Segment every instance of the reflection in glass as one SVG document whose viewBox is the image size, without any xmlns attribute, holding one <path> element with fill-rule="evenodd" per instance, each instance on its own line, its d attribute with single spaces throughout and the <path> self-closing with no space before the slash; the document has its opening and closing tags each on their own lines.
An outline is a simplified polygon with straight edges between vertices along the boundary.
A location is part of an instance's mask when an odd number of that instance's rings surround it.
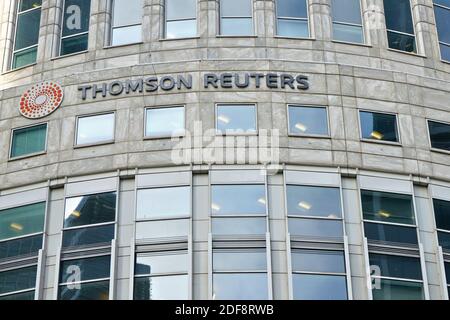
<svg viewBox="0 0 450 320">
<path fill-rule="evenodd" d="M 143 0 L 114 0 L 113 13 L 113 27 L 127 26 L 136 24 L 140 24 L 142 22 L 143 6 Z"/>
<path fill-rule="evenodd" d="M 410 227 L 377 223 L 371 223 L 366 221 L 364 224 L 364 229 L 365 235 L 369 240 L 373 240 L 387 243 L 410 244 L 416 245 L 418 242 L 417 235 L 417 231 L 415 227 Z"/>
<path fill-rule="evenodd" d="M 123 45 L 127 44 L 138 43 L 142 41 L 142 27 L 139 23 L 139 25 L 130 26 L 118 28 L 116 28 L 112 30 L 112 45 L 115 46 Z"/>
<path fill-rule="evenodd" d="M 289 37 L 308 38 L 309 36 L 308 20 L 300 20 L 294 19 L 296 20 L 284 19 L 278 19 L 278 23 L 277 27 L 278 35 L 286 37 Z"/>
<path fill-rule="evenodd" d="M 450 231 L 450 201 L 446 201 L 437 199 L 433 199 L 433 204 L 436 222 L 436 226 L 438 230 L 439 229 Z M 0 218 L 1 216 L 1 211 L 0 213 Z"/>
<path fill-rule="evenodd" d="M 223 215 L 266 215 L 266 204 L 265 185 L 214 185 L 212 188 L 211 213 L 216 216 Z"/>
<path fill-rule="evenodd" d="M 268 294 L 267 273 L 239 273 L 217 274 L 217 273 L 213 275 L 213 299 L 218 300 L 264 300 L 268 299 Z"/>
<path fill-rule="evenodd" d="M 384 279 L 380 279 L 380 288 L 373 288 L 372 290 L 373 300 L 420 300 L 424 299 L 423 284 L 419 282 L 411 282 L 394 280 Z"/>
<path fill-rule="evenodd" d="M 42 248 L 43 235 L 42 234 L 33 236 L 6 241 L 0 242 L 0 260 L 2 259 L 22 256 L 26 256 L 37 255 L 38 251 Z"/>
<path fill-rule="evenodd" d="M 362 27 L 358 26 L 354 26 L 336 23 L 334 23 L 333 26 L 333 39 L 339 41 L 354 43 L 364 43 L 364 38 L 363 31 Z"/>
<path fill-rule="evenodd" d="M 440 231 L 440 233 L 438 230 L 438 238 L 439 244 L 445 251 L 450 252 L 450 233 Z"/>
<path fill-rule="evenodd" d="M 0 210 L 0 240 L 2 240 L 43 232 L 44 226 L 46 202 L 39 203 L 2 210 Z"/>
<path fill-rule="evenodd" d="M 416 52 L 416 48 L 415 37 L 394 32 L 388 31 L 388 40 L 389 46 L 390 48 L 407 52 Z"/>
<path fill-rule="evenodd" d="M 11 151 L 11 158 L 19 157 L 37 153 L 45 151 L 46 147 L 47 124 L 38 125 L 14 130 L 13 133 Z"/>
<path fill-rule="evenodd" d="M 32 64 L 36 61 L 37 53 L 37 47 L 33 47 L 33 48 L 23 50 L 14 54 L 13 61 L 13 69 L 19 68 L 28 65 Z"/>
<path fill-rule="evenodd" d="M 190 215 L 190 187 L 168 187 L 164 188 L 142 189 L 137 191 L 137 219 L 150 219 L 163 218 L 182 217 Z"/>
<path fill-rule="evenodd" d="M 66 38 L 61 41 L 61 51 L 60 55 L 66 55 L 75 53 L 85 51 L 88 49 L 88 35 L 86 34 L 81 34 L 83 35 Z"/>
<path fill-rule="evenodd" d="M 62 33 L 62 37 L 70 36 L 89 31 L 90 10 L 91 4 L 91 0 L 65 0 L 64 2 L 63 19 L 62 24 L 63 28 Z M 79 20 L 79 24 L 74 22 L 74 17 L 80 18 L 75 21 L 78 22 Z"/>
<path fill-rule="evenodd" d="M 0 272 L 0 294 L 10 293 L 22 290 L 31 289 L 35 287 L 37 271 L 37 267 L 33 266 L 29 267 Z"/>
<path fill-rule="evenodd" d="M 76 144 L 78 145 L 99 143 L 114 140 L 115 114 L 111 113 L 112 114 L 107 114 L 91 116 L 87 116 L 78 118 L 77 131 L 77 139 Z"/>
<path fill-rule="evenodd" d="M 238 132 L 243 133 L 252 133 L 256 132 L 256 105 L 218 105 L 217 108 L 216 123 L 216 127 L 217 131 L 223 134 L 228 133 L 234 133 Z"/>
<path fill-rule="evenodd" d="M 189 288 L 188 275 L 171 275 L 167 276 L 141 277 L 135 277 L 134 288 L 134 300 L 187 300 L 188 298 Z"/>
<path fill-rule="evenodd" d="M 221 35 L 233 35 L 237 36 L 242 35 L 253 35 L 252 3 L 252 0 L 220 0 L 220 31 Z"/>
<path fill-rule="evenodd" d="M 320 107 L 291 106 L 290 106 L 289 107 L 289 134 L 310 135 L 320 135 L 327 136 L 329 135 L 328 128 L 328 119 L 327 112 L 326 108 Z"/>
<path fill-rule="evenodd" d="M 410 0 L 384 0 L 384 11 L 385 15 L 389 46 L 390 48 L 408 52 L 416 52 L 416 48 L 412 15 L 410 4 Z"/>
<path fill-rule="evenodd" d="M 332 3 L 333 31 L 333 40 L 357 43 L 363 43 L 364 41 L 361 12 L 360 4 L 360 0 L 333 0 Z"/>
<path fill-rule="evenodd" d="M 42 0 L 21 0 L 19 6 L 19 12 L 20 12 L 32 9 L 32 8 L 36 8 L 42 5 Z"/>
<path fill-rule="evenodd" d="M 183 273 L 187 272 L 188 268 L 188 258 L 187 251 L 183 250 L 177 251 L 152 252 L 148 253 L 138 253 L 136 257 L 135 275 L 148 275 L 168 273 Z"/>
<path fill-rule="evenodd" d="M 339 188 L 327 187 L 301 186 L 297 185 L 287 185 L 287 197 L 288 215 L 309 216 L 331 218 L 337 219 L 342 217 L 341 208 L 340 192 Z"/>
<path fill-rule="evenodd" d="M 341 251 L 313 250 L 292 249 L 292 270 L 297 271 L 317 272 L 332 273 L 345 273 L 345 262 L 344 253 Z"/>
<path fill-rule="evenodd" d="M 166 38 L 170 39 L 177 38 L 182 38 L 193 37 L 197 35 L 197 22 L 196 18 L 197 14 L 196 9 L 196 0 L 166 0 L 166 26 L 165 30 Z"/>
<path fill-rule="evenodd" d="M 253 22 L 251 18 L 222 18 L 220 28 L 222 35 L 233 36 L 248 36 L 253 34 Z"/>
<path fill-rule="evenodd" d="M 346 278 L 345 276 L 329 275 L 307 274 L 293 274 L 293 297 L 297 300 L 347 300 L 347 291 Z"/>
<path fill-rule="evenodd" d="M 69 260 L 61 261 L 60 268 L 60 276 L 59 281 L 61 284 L 70 282 L 71 283 L 106 278 L 110 278 L 110 264 L 111 258 L 108 254 L 107 256 L 103 256 L 88 258 Z"/>
<path fill-rule="evenodd" d="M 440 149 L 448 151 L 450 151 L 450 124 L 441 123 L 432 121 L 428 121 L 429 131 L 430 135 L 430 139 L 432 148 Z"/>
<path fill-rule="evenodd" d="M 368 220 L 415 225 L 414 209 L 411 195 L 399 194 L 374 191 L 362 190 L 361 195 L 363 215 L 364 219 Z"/>
<path fill-rule="evenodd" d="M 221 16 L 225 17 L 238 16 L 251 16 L 252 14 L 252 1 L 250 0 L 221 0 L 220 3 Z"/>
<path fill-rule="evenodd" d="M 169 107 L 167 108 L 150 108 L 146 109 L 146 124 L 145 133 L 146 137 L 159 137 L 168 136 L 166 137 L 183 135 L 185 128 L 185 114 L 184 107 Z"/>
<path fill-rule="evenodd" d="M 197 34 L 197 21 L 195 20 L 184 20 L 180 21 L 168 21 L 166 25 L 166 38 L 168 39 L 183 38 L 195 37 Z"/>
<path fill-rule="evenodd" d="M 58 299 L 61 300 L 109 300 L 109 279 L 108 281 L 94 282 L 83 283 L 76 285 L 71 284 L 63 285 L 59 286 Z"/>
<path fill-rule="evenodd" d="M 315 219 L 293 218 L 289 218 L 289 231 L 290 235 L 311 238 L 332 238 L 334 239 L 343 237 L 343 230 L 342 221 L 338 220 Z"/>
<path fill-rule="evenodd" d="M 111 241 L 114 237 L 115 228 L 114 224 L 105 225 L 93 227 L 81 228 L 66 230 L 63 233 L 63 238 L 62 247 L 64 248 L 80 246 L 105 245 L 110 245 Z"/>
<path fill-rule="evenodd" d="M 256 250 L 258 249 L 249 250 L 241 249 L 243 250 L 234 249 L 222 250 L 218 249 L 213 252 L 213 272 L 230 271 L 244 270 L 253 271 L 265 271 L 267 267 L 267 258 L 265 250 Z"/>
<path fill-rule="evenodd" d="M 136 222 L 136 240 L 140 240 L 156 238 L 184 237 L 188 235 L 189 227 L 189 219 L 180 219 L 176 220 L 164 220 L 156 221 Z"/>
<path fill-rule="evenodd" d="M 277 34 L 281 36 L 292 37 L 302 37 L 306 38 L 309 37 L 308 19 L 307 8 L 306 0 L 276 0 L 277 8 Z"/>
<path fill-rule="evenodd" d="M 0 297 L 0 301 L 30 301 L 35 299 L 35 291 L 33 290 L 31 291 L 30 291 L 14 294 L 3 296 Z"/>
<path fill-rule="evenodd" d="M 389 114 L 375 113 L 371 112 L 361 111 L 360 114 L 360 121 L 361 125 L 362 137 L 364 139 L 383 141 L 398 142 L 397 126 L 397 122 L 396 115 Z"/>
<path fill-rule="evenodd" d="M 421 267 L 420 258 L 404 256 L 400 256 L 370 253 L 369 255 L 370 265 L 379 267 L 381 272 L 380 276 L 384 277 L 422 280 L 422 272 Z"/>
<path fill-rule="evenodd" d="M 212 233 L 215 235 L 264 235 L 266 232 L 267 226 L 266 217 L 248 218 L 232 218 L 228 217 L 224 218 L 220 218 L 214 217 L 212 220 Z"/>
</svg>

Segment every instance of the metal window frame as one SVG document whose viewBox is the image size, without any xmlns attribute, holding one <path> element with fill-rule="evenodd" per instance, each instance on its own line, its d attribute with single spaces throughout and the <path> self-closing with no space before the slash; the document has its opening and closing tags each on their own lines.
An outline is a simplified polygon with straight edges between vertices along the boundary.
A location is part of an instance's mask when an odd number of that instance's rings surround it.
<svg viewBox="0 0 450 320">
<path fill-rule="evenodd" d="M 144 6 L 140 9 L 142 9 L 141 19 L 141 23 L 137 23 L 114 26 L 114 22 L 115 8 L 116 0 L 111 0 L 111 5 L 110 9 L 111 15 L 110 21 L 109 40 L 110 38 L 109 45 L 112 47 L 116 46 L 129 45 L 142 42 L 143 34 L 142 26 L 143 24 L 144 10 Z M 134 27 L 132 26 L 141 26 L 141 41 L 136 42 L 132 42 L 121 44 L 113 44 L 114 40 L 114 30 L 119 29 L 130 27 Z M 143 1 L 142 0 L 142 4 L 145 5 Z"/>
<path fill-rule="evenodd" d="M 186 105 L 184 104 L 175 104 L 173 105 L 167 105 L 149 106 L 144 108 L 144 113 L 143 138 L 144 140 L 159 139 L 167 139 L 171 138 L 176 137 L 180 138 L 185 136 L 186 134 L 187 128 Z M 175 136 L 171 135 L 147 135 L 148 113 L 149 110 L 151 110 L 168 109 L 169 108 L 183 108 L 183 115 L 184 119 L 183 124 L 184 128 L 183 131 L 185 132 L 179 134 Z"/>
<path fill-rule="evenodd" d="M 450 150 L 443 149 L 439 148 L 433 147 L 432 142 L 430 128 L 430 122 L 434 122 L 436 123 L 445 125 L 449 127 L 450 130 L 450 122 L 440 121 L 427 118 L 425 119 L 426 123 L 426 127 L 427 129 L 429 146 L 431 151 L 439 152 L 448 154 L 449 152 L 450 154 Z"/>
<path fill-rule="evenodd" d="M 66 6 L 66 0 L 62 0 L 61 13 L 61 22 L 59 38 L 59 43 L 58 56 L 61 57 L 73 54 L 84 52 L 86 50 L 67 54 L 62 54 L 62 44 L 65 39 L 67 39 L 79 36 L 85 35 L 89 35 L 90 30 L 90 22 L 89 20 L 88 30 L 83 32 L 81 32 L 67 36 L 63 36 L 64 25 L 65 21 L 64 18 Z M 90 0 L 90 7 L 91 5 L 89 18 L 90 19 L 92 11 L 92 1 Z M 89 46 L 89 36 L 88 39 L 87 46 Z M 84 1 L 86 0 L 81 0 Z"/>
<path fill-rule="evenodd" d="M 108 111 L 106 112 L 99 112 L 88 114 L 78 115 L 76 116 L 75 129 L 73 147 L 76 148 L 94 146 L 102 145 L 107 144 L 114 143 L 115 141 L 116 135 L 117 121 L 116 111 Z M 113 115 L 113 133 L 112 138 L 107 140 L 101 141 L 78 144 L 79 124 L 80 119 L 87 118 L 93 118 L 98 117 L 105 116 L 108 115 Z"/>
<path fill-rule="evenodd" d="M 190 36 L 189 38 L 192 37 L 197 37 L 198 35 L 198 12 L 199 8 L 198 1 L 194 0 L 195 6 L 195 13 L 196 13 L 195 17 L 190 17 L 178 19 L 168 19 L 167 12 L 168 14 L 167 6 L 167 2 L 172 0 L 164 0 L 164 17 L 163 34 L 163 38 L 166 39 L 182 39 L 187 37 L 182 37 L 168 38 L 167 36 L 168 24 L 169 22 L 188 21 L 196 21 L 196 30 L 195 35 Z"/>
<path fill-rule="evenodd" d="M 321 138 L 331 138 L 331 126 L 329 112 L 329 106 L 316 105 L 296 104 L 288 104 L 286 105 L 287 109 L 287 124 L 288 136 L 291 137 L 300 137 Z M 310 108 L 325 109 L 326 115 L 327 131 L 327 135 L 319 134 L 296 133 L 291 131 L 290 120 L 291 116 L 290 113 L 290 109 L 292 108 Z"/>
<path fill-rule="evenodd" d="M 332 32 L 332 37 L 333 41 L 348 43 L 353 44 L 365 44 L 367 43 L 365 26 L 364 24 L 364 20 L 362 8 L 362 0 L 355 0 L 359 2 L 359 9 L 361 21 L 361 24 L 358 24 L 341 21 L 335 20 L 333 20 L 333 15 L 331 15 L 332 25 L 333 25 Z M 345 41 L 338 40 L 334 38 L 334 24 L 343 25 L 356 27 L 360 27 L 362 32 L 362 43 L 357 42 Z M 333 9 L 332 1 L 330 5 L 332 11 Z"/>
<path fill-rule="evenodd" d="M 275 35 L 278 37 L 286 38 L 303 39 L 312 39 L 310 12 L 309 5 L 309 0 L 303 0 L 301 1 L 305 1 L 306 9 L 306 18 L 288 17 L 282 16 L 278 16 L 278 1 L 280 0 L 275 0 L 276 2 L 274 8 L 274 12 L 275 22 L 274 20 Z M 305 21 L 307 22 L 308 30 L 308 36 L 306 37 L 297 37 L 280 35 L 279 32 L 279 20 L 290 20 L 301 21 Z"/>
<path fill-rule="evenodd" d="M 401 146 L 402 144 L 402 139 L 400 129 L 399 114 L 395 112 L 374 111 L 374 110 L 362 108 L 358 108 L 358 116 L 359 120 L 358 123 L 360 139 L 361 141 L 366 142 L 382 144 L 397 146 Z M 395 117 L 395 121 L 396 129 L 395 127 L 397 141 L 376 140 L 374 139 L 364 138 L 363 135 L 363 130 L 361 114 L 362 112 L 385 115 L 391 115 Z"/>
<path fill-rule="evenodd" d="M 46 122 L 35 123 L 37 124 L 32 124 L 11 129 L 10 139 L 10 143 L 8 157 L 8 161 L 17 160 L 36 156 L 45 154 L 47 153 L 48 143 L 48 137 L 49 121 L 44 121 Z M 34 127 L 42 126 L 45 125 L 45 131 L 46 129 L 45 137 L 45 141 L 44 150 L 23 155 L 14 157 L 12 155 L 12 150 L 14 139 L 15 133 L 18 131 Z"/>
<path fill-rule="evenodd" d="M 417 32 L 416 27 L 414 21 L 414 13 L 412 9 L 411 0 L 408 0 L 410 9 L 411 17 L 411 23 L 413 27 L 413 32 L 415 33 L 411 34 L 387 28 L 386 19 L 385 20 L 386 31 L 385 36 L 386 42 L 388 46 L 389 49 L 398 52 L 404 52 L 412 54 L 419 54 L 419 50 L 417 40 L 417 35 L 416 37 Z M 415 50 L 412 52 L 410 52 L 398 49 L 392 48 L 389 46 L 389 42 L 388 33 L 390 32 L 395 33 L 412 37 L 414 38 L 414 42 Z M 385 12 L 384 3 L 383 1 L 383 13 L 385 17 Z"/>
</svg>

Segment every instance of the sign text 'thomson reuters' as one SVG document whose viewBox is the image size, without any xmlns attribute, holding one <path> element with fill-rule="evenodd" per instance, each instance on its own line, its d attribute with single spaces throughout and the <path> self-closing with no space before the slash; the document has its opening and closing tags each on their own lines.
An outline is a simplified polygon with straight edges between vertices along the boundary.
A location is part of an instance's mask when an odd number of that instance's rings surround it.
<svg viewBox="0 0 450 320">
<path fill-rule="evenodd" d="M 193 79 L 192 75 L 178 75 L 176 76 L 164 76 L 160 77 L 152 76 L 136 79 L 131 79 L 123 81 L 117 80 L 107 83 L 83 85 L 79 86 L 77 90 L 81 91 L 82 99 L 102 97 L 106 97 L 107 95 L 116 96 L 133 92 L 154 92 L 159 90 L 166 91 L 187 89 L 190 90 L 193 86 Z M 253 85 L 257 90 L 264 86 L 270 89 L 279 89 L 305 90 L 309 89 L 309 82 L 308 77 L 304 75 L 300 75 L 269 73 L 246 73 L 242 74 L 236 73 L 223 73 L 219 74 L 207 73 L 203 76 L 203 88 L 243 89 Z"/>
</svg>

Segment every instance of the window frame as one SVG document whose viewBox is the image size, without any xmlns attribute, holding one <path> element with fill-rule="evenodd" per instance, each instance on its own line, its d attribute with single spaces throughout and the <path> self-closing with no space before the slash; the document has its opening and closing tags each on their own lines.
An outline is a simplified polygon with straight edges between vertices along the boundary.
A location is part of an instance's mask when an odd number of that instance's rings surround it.
<svg viewBox="0 0 450 320">
<path fill-rule="evenodd" d="M 198 0 L 194 0 L 195 6 L 196 17 L 192 18 L 175 19 L 169 20 L 167 17 L 168 10 L 167 9 L 167 2 L 171 0 L 164 0 L 164 13 L 163 20 L 164 18 L 162 29 L 162 40 L 174 40 L 191 39 L 198 38 L 199 36 L 199 23 L 198 18 L 199 14 L 198 10 L 199 10 Z M 195 35 L 184 37 L 168 38 L 167 35 L 167 26 L 168 22 L 185 21 L 190 21 L 195 19 L 196 31 Z"/>
<path fill-rule="evenodd" d="M 218 32 L 217 31 L 216 37 L 228 37 L 233 38 L 237 37 L 246 38 L 257 37 L 257 33 L 255 21 L 255 17 L 254 0 L 248 0 L 251 4 L 251 16 L 222 16 L 222 1 L 225 1 L 223 0 L 219 0 L 218 7 L 218 24 L 217 28 Z M 237 19 L 250 18 L 251 20 L 252 32 L 251 34 L 241 35 L 237 35 L 223 34 L 222 21 L 223 18 L 228 19 L 233 19 L 233 18 Z"/>
<path fill-rule="evenodd" d="M 237 102 L 233 102 L 231 103 L 215 103 L 214 121 L 214 125 L 215 135 L 218 136 L 224 136 L 222 137 L 231 136 L 258 136 L 259 134 L 258 121 L 258 103 L 247 103 L 249 102 L 241 103 Z M 245 132 L 236 132 L 236 130 L 232 130 L 231 132 L 227 133 L 227 130 L 223 131 L 223 132 L 218 129 L 218 115 L 219 107 L 221 106 L 253 106 L 255 110 L 255 119 L 254 117 L 255 124 L 255 128 L 254 132 L 248 132 L 248 130 L 239 129 L 237 129 Z"/>
<path fill-rule="evenodd" d="M 142 10 L 141 23 L 129 24 L 114 26 L 115 5 L 116 1 L 117 0 L 111 0 L 111 21 L 109 31 L 109 43 L 107 47 L 118 47 L 143 43 L 143 27 L 144 7 L 143 5 Z M 114 36 L 114 30 L 116 29 L 120 29 L 129 27 L 133 27 L 135 26 L 141 26 L 141 41 L 124 43 L 125 44 L 113 44 Z"/>
<path fill-rule="evenodd" d="M 358 114 L 358 124 L 360 141 L 369 143 L 373 143 L 389 145 L 396 146 L 402 146 L 402 140 L 401 136 L 399 118 L 399 114 L 395 112 L 374 111 L 374 110 L 367 109 L 361 108 L 357 108 Z M 395 116 L 396 130 L 396 136 L 398 141 L 389 141 L 372 139 L 368 139 L 363 137 L 363 130 L 361 118 L 361 112 L 371 113 L 373 114 L 390 115 Z"/>
<path fill-rule="evenodd" d="M 76 116 L 75 129 L 74 139 L 73 146 L 74 149 L 81 148 L 85 147 L 98 146 L 109 144 L 114 144 L 115 142 L 117 123 L 116 111 L 112 111 L 110 112 L 101 112 L 89 114 L 78 115 Z M 105 115 L 110 115 L 110 114 L 114 115 L 113 131 L 113 135 L 112 139 L 107 140 L 98 142 L 86 143 L 82 144 L 78 144 L 79 122 L 80 119 Z"/>
<path fill-rule="evenodd" d="M 432 122 L 433 122 L 446 125 L 450 127 L 450 122 L 441 121 L 437 120 L 429 119 L 431 118 L 426 118 L 426 125 L 428 137 L 428 139 L 430 151 L 446 154 L 450 154 L 450 150 L 447 150 L 433 147 L 431 139 L 431 135 L 429 123 Z"/>
<path fill-rule="evenodd" d="M 277 38 L 307 40 L 315 40 L 312 35 L 311 21 L 310 17 L 309 0 L 304 0 L 306 5 L 306 12 L 307 16 L 306 18 L 284 17 L 279 17 L 277 8 L 278 6 L 278 1 L 280 0 L 275 0 L 274 11 L 274 20 L 275 18 L 274 25 L 275 33 L 274 37 Z M 308 31 L 308 37 L 303 37 L 287 36 L 281 35 L 279 34 L 279 30 L 278 23 L 280 19 L 284 20 L 307 21 Z"/>
<path fill-rule="evenodd" d="M 443 45 L 448 47 L 450 52 L 450 43 L 447 43 L 439 39 L 437 22 L 436 17 L 436 12 L 435 7 L 438 7 L 448 11 L 449 16 L 450 18 L 450 7 L 446 7 L 446 6 L 441 4 L 435 3 L 435 1 L 433 0 L 433 13 L 435 21 L 436 32 L 437 34 L 438 46 Z M 442 55 L 442 51 L 439 47 L 439 50 L 440 60 L 445 63 L 450 63 L 450 59 L 448 60 L 443 59 Z"/>
<path fill-rule="evenodd" d="M 34 62 L 20 67 L 14 68 L 14 64 L 15 58 L 16 53 L 19 53 L 33 48 L 36 47 L 36 52 L 38 51 L 39 41 L 39 37 L 38 39 L 38 43 L 34 45 L 17 50 L 15 50 L 16 41 L 18 24 L 19 16 L 30 12 L 34 10 L 41 10 L 41 13 L 40 22 L 42 22 L 42 1 L 40 6 L 36 8 L 27 9 L 27 10 L 20 12 L 19 12 L 21 1 L 22 0 L 17 0 L 15 8 L 15 17 L 14 34 L 12 47 L 11 60 L 9 64 L 9 67 L 11 71 L 18 70 L 34 65 L 38 62 Z"/>
<path fill-rule="evenodd" d="M 47 154 L 48 142 L 49 121 L 44 121 L 46 122 L 43 122 L 32 124 L 27 125 L 11 129 L 10 140 L 10 144 L 8 156 L 8 161 L 14 161 L 37 156 Z M 16 131 L 34 127 L 42 126 L 40 125 L 45 125 L 46 127 L 45 142 L 44 150 L 23 155 L 14 157 L 12 156 L 12 152 L 14 137 L 14 135 Z"/>
<path fill-rule="evenodd" d="M 287 123 L 288 137 L 303 137 L 314 138 L 331 139 L 331 126 L 329 114 L 329 106 L 313 105 L 287 104 Z M 290 112 L 289 112 L 291 107 L 296 108 L 312 108 L 325 109 L 326 113 L 327 131 L 327 135 L 317 134 L 295 133 L 291 132 L 290 121 Z"/>
<path fill-rule="evenodd" d="M 62 0 L 61 5 L 62 3 L 61 12 L 61 21 L 60 25 L 59 42 L 58 54 L 56 58 L 61 57 L 65 57 L 79 54 L 84 53 L 89 51 L 89 37 L 90 29 L 91 25 L 90 20 L 92 13 L 92 1 L 90 0 L 90 9 L 89 22 L 88 29 L 87 31 L 74 34 L 67 36 L 63 36 L 64 25 L 63 27 L 64 22 L 65 8 L 66 0 Z M 62 46 L 63 40 L 70 38 L 85 35 L 87 34 L 88 36 L 87 49 L 85 50 L 80 51 L 66 54 L 62 54 Z"/>
<path fill-rule="evenodd" d="M 186 116 L 187 114 L 186 109 L 186 105 L 184 104 L 176 104 L 172 105 L 164 105 L 152 106 L 148 106 L 144 108 L 144 115 L 143 136 L 143 140 L 147 140 L 168 139 L 172 139 L 173 137 L 180 138 L 184 137 L 186 136 L 187 126 L 187 121 Z M 147 111 L 149 110 L 156 109 L 166 109 L 169 108 L 183 108 L 184 118 L 184 124 L 183 134 L 178 134 L 174 136 L 170 135 L 154 135 L 156 136 L 147 135 L 147 125 L 148 115 Z"/>
<path fill-rule="evenodd" d="M 357 45 L 364 46 L 368 46 L 366 33 L 365 26 L 365 20 L 363 14 L 363 4 L 362 0 L 356 0 L 359 1 L 359 5 L 361 21 L 361 25 L 352 23 L 337 21 L 334 20 L 332 10 L 333 10 L 332 6 L 332 2 L 330 2 L 331 12 L 331 36 L 332 42 L 347 44 Z M 334 36 L 335 31 L 334 26 L 335 24 L 342 25 L 346 26 L 361 27 L 362 35 L 362 41 L 361 43 L 357 42 L 346 41 L 340 40 L 335 39 Z"/>
</svg>

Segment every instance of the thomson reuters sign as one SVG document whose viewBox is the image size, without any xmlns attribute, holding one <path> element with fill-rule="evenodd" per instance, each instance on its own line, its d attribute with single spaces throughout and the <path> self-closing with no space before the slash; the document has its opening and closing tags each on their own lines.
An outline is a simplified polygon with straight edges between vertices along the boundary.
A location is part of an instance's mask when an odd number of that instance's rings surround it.
<svg viewBox="0 0 450 320">
<path fill-rule="evenodd" d="M 31 119 L 37 119 L 45 117 L 54 112 L 61 104 L 64 96 L 62 87 L 58 84 L 50 81 L 42 82 L 33 86 L 24 93 L 21 97 L 19 110 L 22 116 Z"/>
</svg>

